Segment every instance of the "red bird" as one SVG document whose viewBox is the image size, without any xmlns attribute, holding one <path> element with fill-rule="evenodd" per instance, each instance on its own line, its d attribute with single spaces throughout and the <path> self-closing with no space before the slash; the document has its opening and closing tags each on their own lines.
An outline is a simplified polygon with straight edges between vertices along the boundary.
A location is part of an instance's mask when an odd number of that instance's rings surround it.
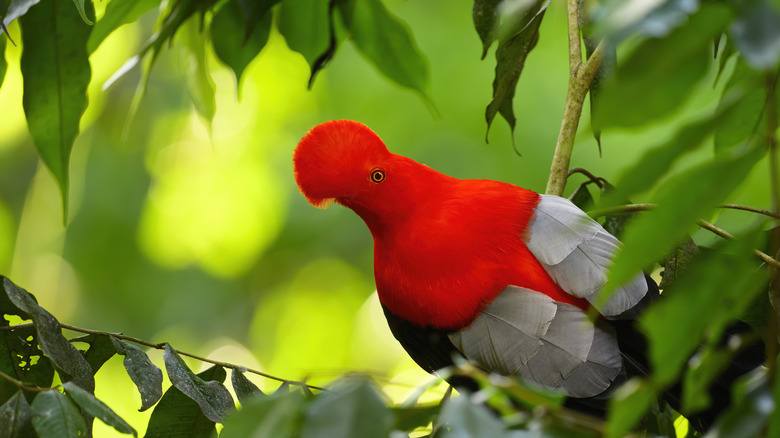
<svg viewBox="0 0 780 438">
<path fill-rule="evenodd" d="M 611 258 L 621 243 L 581 210 L 565 198 L 539 194 L 510 184 L 489 180 L 463 180 L 450 177 L 405 157 L 390 152 L 380 138 L 365 125 L 352 121 L 329 121 L 311 129 L 298 144 L 293 157 L 295 179 L 301 192 L 313 206 L 325 207 L 333 201 L 353 210 L 363 219 L 373 236 L 375 279 L 379 298 L 394 336 L 421 367 L 430 372 L 452 364 L 452 353 L 460 354 L 487 371 L 518 377 L 529 383 L 563 392 L 572 399 L 571 405 L 585 411 L 604 409 L 603 399 L 630 374 L 647 372 L 644 339 L 629 324 L 659 294 L 656 284 L 641 272 L 600 305 L 599 294 L 605 284 Z M 593 306 L 600 316 L 594 322 L 585 313 Z"/>
</svg>

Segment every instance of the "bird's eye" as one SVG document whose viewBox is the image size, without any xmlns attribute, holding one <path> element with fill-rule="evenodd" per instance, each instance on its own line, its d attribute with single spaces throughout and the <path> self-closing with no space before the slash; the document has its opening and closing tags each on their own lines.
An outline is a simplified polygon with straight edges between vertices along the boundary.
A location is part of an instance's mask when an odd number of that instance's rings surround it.
<svg viewBox="0 0 780 438">
<path fill-rule="evenodd" d="M 385 173 L 383 170 L 379 169 L 375 169 L 371 172 L 370 177 L 371 181 L 375 183 L 380 183 L 384 181 L 386 177 Z"/>
</svg>

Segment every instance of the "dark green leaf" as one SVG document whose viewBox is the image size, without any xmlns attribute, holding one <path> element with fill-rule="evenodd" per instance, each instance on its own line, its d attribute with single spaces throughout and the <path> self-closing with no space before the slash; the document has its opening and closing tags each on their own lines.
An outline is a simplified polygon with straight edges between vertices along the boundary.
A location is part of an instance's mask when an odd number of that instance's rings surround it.
<svg viewBox="0 0 780 438">
<path fill-rule="evenodd" d="M 538 30 L 549 2 L 542 0 L 536 0 L 528 8 L 504 18 L 508 24 L 503 24 L 499 30 L 499 43 L 496 53 L 496 64 L 492 99 L 486 110 L 486 119 L 489 130 L 496 115 L 500 113 L 514 131 L 516 121 L 513 109 L 513 99 L 518 81 L 528 55 L 535 46 L 538 40 Z"/>
<path fill-rule="evenodd" d="M 195 107 L 199 114 L 207 120 L 209 128 L 216 112 L 215 85 L 211 77 L 206 63 L 205 50 L 207 41 L 205 33 L 200 31 L 201 21 L 198 16 L 193 16 L 182 25 L 178 37 L 183 49 L 182 53 L 184 59 L 186 84 Z"/>
<path fill-rule="evenodd" d="M 137 432 L 133 428 L 106 405 L 93 395 L 71 382 L 64 382 L 63 388 L 68 396 L 80 407 L 88 414 L 99 419 L 105 424 L 113 427 L 121 433 L 137 436 Z"/>
<path fill-rule="evenodd" d="M 768 428 L 766 436 L 771 437 L 780 436 L 780 415 L 772 415 L 769 421 Z M 776 378 L 775 377 L 773 385 L 773 397 L 777 413 L 777 406 L 780 400 L 780 379 Z"/>
<path fill-rule="evenodd" d="M 170 438 L 209 438 L 216 432 L 215 423 L 211 421 L 204 415 L 199 406 L 194 400 L 184 394 L 173 385 L 165 393 L 159 403 L 154 409 L 150 418 L 145 436 L 147 438 L 165 437 Z M 224 381 L 226 374 L 223 368 L 214 366 L 196 376 L 200 379 L 207 381 L 213 380 L 217 382 Z"/>
<path fill-rule="evenodd" d="M 468 394 L 463 394 L 446 402 L 436 423 L 447 426 L 441 429 L 441 436 L 445 438 L 466 437 L 505 437 L 507 433 L 507 425 L 499 419 L 483 404 L 472 400 Z"/>
<path fill-rule="evenodd" d="M 31 421 L 32 414 L 31 409 L 22 391 L 20 389 L 0 407 L 0 436 L 11 438 L 23 438 L 31 436 L 34 434 Z"/>
<path fill-rule="evenodd" d="M 73 7 L 73 0 L 49 0 L 33 6 L 20 20 L 24 48 L 20 63 L 21 71 L 24 79 L 23 92 L 23 105 L 30 133 L 40 156 L 59 184 L 63 206 L 63 219 L 67 220 L 69 177 L 68 169 L 70 153 L 79 131 L 79 121 L 87 106 L 87 88 L 91 76 L 91 72 L 86 45 L 92 27 L 85 23 Z M 87 2 L 88 13 L 93 16 L 92 3 Z"/>
<path fill-rule="evenodd" d="M 224 427 L 220 435 L 221 438 L 243 438 L 247 437 L 260 438 L 292 437 L 296 436 L 303 418 L 303 412 L 305 400 L 300 391 L 291 391 L 282 392 L 278 391 L 266 397 L 256 397 L 243 404 L 240 410 L 229 415 L 224 422 Z"/>
<path fill-rule="evenodd" d="M 92 8 L 92 4 L 91 0 L 87 1 L 86 0 L 87 6 L 85 6 L 85 0 L 73 0 L 73 1 L 79 14 L 84 22 L 89 25 L 93 25 L 94 24 L 87 15 L 94 15 L 94 13 L 88 8 Z"/>
<path fill-rule="evenodd" d="M 112 337 L 111 340 L 116 352 L 124 356 L 123 363 L 131 379 L 137 387 L 141 396 L 142 404 L 140 411 L 144 411 L 152 406 L 159 400 L 162 395 L 162 384 L 163 378 L 161 370 L 151 362 L 146 353 L 141 349 L 135 345 Z"/>
<path fill-rule="evenodd" d="M 749 438 L 761 436 L 761 432 L 766 426 L 767 418 L 773 415 L 775 402 L 772 397 L 772 391 L 765 370 L 758 369 L 736 383 L 732 389 L 733 398 L 731 406 L 725 413 L 720 416 L 708 434 L 713 436 L 733 438 Z M 768 437 L 773 435 L 763 435 Z"/>
<path fill-rule="evenodd" d="M 328 48 L 331 35 L 329 21 L 329 2 L 320 0 L 287 0 L 281 3 L 277 20 L 277 26 L 279 31 L 284 37 L 290 49 L 302 54 L 312 69 L 312 73 L 316 73 L 313 68 L 317 60 Z"/>
<path fill-rule="evenodd" d="M 700 252 L 698 247 L 690 236 L 686 236 L 666 254 L 660 264 L 664 268 L 661 274 L 662 279 L 659 287 L 664 291 L 673 284 L 676 278 L 680 276 L 687 268 L 689 264 Z"/>
<path fill-rule="evenodd" d="M 651 407 L 656 395 L 655 389 L 646 381 L 642 379 L 634 378 L 617 389 L 613 397 L 609 399 L 608 421 L 606 435 L 609 438 L 615 438 L 625 436 L 646 414 Z"/>
<path fill-rule="evenodd" d="M 586 51 L 586 59 L 589 59 L 595 51 L 599 44 L 603 44 L 604 57 L 595 77 L 592 82 L 589 89 L 591 116 L 590 124 L 594 137 L 597 142 L 599 150 L 599 154 L 601 154 L 601 138 L 602 124 L 597 115 L 598 111 L 596 109 L 600 103 L 600 97 L 602 85 L 613 73 L 617 64 L 617 51 L 616 44 L 609 40 L 602 38 L 594 33 L 595 28 L 590 21 L 590 17 L 585 8 L 586 8 L 584 0 L 579 0 L 578 11 L 579 24 L 583 37 L 583 41 Z"/>
<path fill-rule="evenodd" d="M 105 362 L 115 355 L 116 351 L 113 344 L 110 336 L 106 335 L 101 335 L 90 334 L 71 339 L 71 342 L 81 342 L 86 343 L 90 346 L 84 353 L 85 358 L 89 364 L 89 365 L 95 375 Z"/>
<path fill-rule="evenodd" d="M 756 270 L 757 264 L 754 258 L 755 239 L 744 238 L 728 242 L 719 250 L 702 254 L 676 282 L 670 295 L 649 308 L 640 319 L 640 325 L 649 340 L 649 358 L 654 371 L 653 380 L 662 384 L 669 383 L 675 379 L 692 354 L 700 344 L 705 333 L 720 333 L 728 322 L 739 317 L 761 287 L 766 278 Z M 678 335 L 685 332 L 685 336 Z"/>
<path fill-rule="evenodd" d="M 481 58 L 484 59 L 490 46 L 496 38 L 495 32 L 497 25 L 498 15 L 496 9 L 501 0 L 475 0 L 472 11 L 472 16 L 475 28 L 483 45 L 483 49 Z"/>
<path fill-rule="evenodd" d="M 197 376 L 193 373 L 170 345 L 166 345 L 164 353 L 164 359 L 166 370 L 172 385 L 194 400 L 200 407 L 206 417 L 213 422 L 221 422 L 225 415 L 235 408 L 232 397 L 222 383 L 227 375 L 220 366 L 218 371 L 219 379 L 211 379 L 207 382 Z"/>
<path fill-rule="evenodd" d="M 570 195 L 569 200 L 580 209 L 585 210 L 592 208 L 595 202 L 587 186 L 592 182 L 590 181 L 586 181 L 578 186 L 578 188 Z"/>
<path fill-rule="evenodd" d="M 270 11 L 273 6 L 280 2 L 280 0 L 237 0 L 246 22 L 245 39 L 249 39 L 251 34 L 255 32 L 255 27 L 259 25 L 265 19 L 266 15 L 270 15 Z"/>
<path fill-rule="evenodd" d="M 49 387 L 53 381 L 54 373 L 54 368 L 49 360 L 44 356 L 38 345 L 38 335 L 34 327 L 29 326 L 17 329 L 0 331 L 0 371 L 32 386 Z M 0 378 L 0 401 L 4 401 L 16 393 L 17 387 L 12 383 Z M 28 393 L 28 398 L 32 399 L 32 393 Z"/>
<path fill-rule="evenodd" d="M 69 398 L 59 391 L 51 389 L 40 393 L 36 396 L 31 405 L 32 423 L 39 438 L 77 438 L 86 436 L 87 430 L 81 411 Z"/>
<path fill-rule="evenodd" d="M 775 68 L 780 58 L 780 12 L 777 7 L 766 0 L 743 2 L 746 7 L 740 11 L 730 27 L 730 35 L 734 38 L 735 44 L 749 65 L 756 69 L 763 70 L 770 70 Z"/>
<path fill-rule="evenodd" d="M 732 357 L 731 351 L 723 349 L 706 348 L 688 360 L 683 381 L 682 404 L 684 412 L 697 412 L 707 408 L 711 402 L 711 398 L 708 390 L 711 383 L 729 364 Z"/>
<path fill-rule="evenodd" d="M 660 186 L 653 199 L 656 208 L 641 215 L 629 225 L 623 238 L 623 245 L 615 255 L 606 290 L 630 280 L 636 273 L 660 259 L 675 243 L 680 241 L 699 219 L 708 218 L 717 206 L 742 182 L 758 160 L 764 155 L 764 148 L 755 147 L 751 150 L 740 154 L 722 155 L 673 177 Z M 603 293 L 600 299 L 605 299 L 609 296 Z"/>
<path fill-rule="evenodd" d="M 429 90 L 429 76 L 427 60 L 418 47 L 407 25 L 387 10 L 381 0 L 353 0 L 338 3 L 339 9 L 358 49 L 362 53 L 386 76 L 400 85 L 415 90 L 427 99 Z"/>
<path fill-rule="evenodd" d="M 344 380 L 331 390 L 320 394 L 311 401 L 306 410 L 306 418 L 301 434 L 301 438 L 325 438 L 334 437 L 355 438 L 370 437 L 383 438 L 389 436 L 393 423 L 393 416 L 375 389 L 365 380 Z"/>
<path fill-rule="evenodd" d="M 39 345 L 44 354 L 51 360 L 61 373 L 64 372 L 63 381 L 71 379 L 80 386 L 90 392 L 94 391 L 95 384 L 92 370 L 84 357 L 62 334 L 59 322 L 47 311 L 39 306 L 32 295 L 25 290 L 12 283 L 8 278 L 4 278 L 4 287 L 9 299 L 19 308 L 29 314 L 35 325 Z"/>
<path fill-rule="evenodd" d="M 433 421 L 439 413 L 441 409 L 441 404 L 436 404 L 432 405 L 419 405 L 411 407 L 393 407 L 391 409 L 395 416 L 395 423 L 394 430 L 409 431 L 418 428 L 425 427 Z"/>
<path fill-rule="evenodd" d="M 135 22 L 139 17 L 153 8 L 159 5 L 161 0 L 137 0 L 133 1 L 113 1 L 109 2 L 102 18 L 95 24 L 87 44 L 88 53 L 93 53 L 108 36 L 121 26 L 125 24 Z"/>
<path fill-rule="evenodd" d="M 1 89 L 3 84 L 7 69 L 7 62 L 5 57 L 5 53 L 6 43 L 7 38 L 0 35 L 0 87 Z"/>
<path fill-rule="evenodd" d="M 272 15 L 270 11 L 263 16 L 253 28 L 252 32 L 247 36 L 244 29 L 245 25 L 245 19 L 240 6 L 237 2 L 230 2 L 225 5 L 214 15 L 210 27 L 211 42 L 217 57 L 232 69 L 236 77 L 237 86 L 240 88 L 241 77 L 243 72 L 248 65 L 257 55 L 265 45 L 268 40 L 271 27 Z"/>
<path fill-rule="evenodd" d="M 231 375 L 231 382 L 236 395 L 241 403 L 244 403 L 254 397 L 262 396 L 263 392 L 253 383 L 244 376 L 243 372 L 236 368 L 233 368 Z"/>
<path fill-rule="evenodd" d="M 695 84 L 703 78 L 709 65 L 709 48 L 712 40 L 720 34 L 731 17 L 731 10 L 725 6 L 714 4 L 704 4 L 699 12 L 691 16 L 689 22 L 663 38 L 646 40 L 619 65 L 613 79 L 604 85 L 595 117 L 603 127 L 631 127 L 640 126 L 668 116 L 681 105 L 695 88 Z"/>
<path fill-rule="evenodd" d="M 673 410 L 667 403 L 656 400 L 656 402 L 652 403 L 652 408 L 647 418 L 647 431 L 646 436 L 673 437 L 677 436 L 675 425 L 675 421 L 679 418 L 680 414 Z"/>
</svg>

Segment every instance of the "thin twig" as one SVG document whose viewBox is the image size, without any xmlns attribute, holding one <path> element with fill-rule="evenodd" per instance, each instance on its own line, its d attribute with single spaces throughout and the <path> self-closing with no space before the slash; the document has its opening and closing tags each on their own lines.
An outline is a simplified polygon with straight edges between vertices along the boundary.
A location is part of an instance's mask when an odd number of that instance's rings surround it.
<svg viewBox="0 0 780 438">
<path fill-rule="evenodd" d="M 573 175 L 579 173 L 585 175 L 589 180 L 595 184 L 600 188 L 602 188 L 606 182 L 605 178 L 598 177 L 586 169 L 581 167 L 576 167 L 569 170 L 567 174 L 567 179 Z"/>
<path fill-rule="evenodd" d="M 35 385 L 31 385 L 17 379 L 1 371 L 0 372 L 0 378 L 4 379 L 14 384 L 18 388 L 24 391 L 31 392 L 41 392 L 50 390 L 55 389 L 59 387 L 59 385 L 54 387 L 42 387 Z"/>
</svg>

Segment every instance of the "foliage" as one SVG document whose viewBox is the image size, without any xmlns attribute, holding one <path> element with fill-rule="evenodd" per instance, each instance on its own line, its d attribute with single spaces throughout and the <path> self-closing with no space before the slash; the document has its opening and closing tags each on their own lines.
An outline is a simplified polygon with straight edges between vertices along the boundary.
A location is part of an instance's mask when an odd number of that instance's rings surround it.
<svg viewBox="0 0 780 438">
<path fill-rule="evenodd" d="M 674 131 L 662 134 L 611 182 L 592 175 L 572 196 L 577 204 L 604 218 L 604 225 L 626 243 L 614 261 L 609 287 L 619 284 L 638 270 L 663 266 L 664 301 L 644 314 L 638 323 L 650 342 L 651 374 L 631 380 L 613 395 L 605 422 L 567 410 L 559 396 L 484 374 L 464 364 L 439 375 L 464 374 L 479 381 L 482 390 L 432 404 L 413 395 L 404 404 L 390 402 L 382 390 L 366 378 L 343 378 L 327 389 L 250 371 L 283 382 L 281 388 L 267 395 L 244 376 L 249 370 L 238 365 L 198 358 L 214 365 L 197 375 L 172 345 L 63 325 L 34 296 L 4 277 L 0 302 L 0 414 L 3 436 L 83 436 L 91 434 L 94 417 L 124 435 L 138 432 L 95 395 L 95 375 L 113 356 L 122 356 L 125 371 L 140 393 L 140 411 L 152 409 L 146 436 L 214 436 L 219 422 L 223 436 L 420 436 L 623 436 L 637 429 L 668 436 L 678 415 L 657 397 L 681 379 L 683 411 L 695 412 L 711 403 L 704 390 L 743 345 L 721 345 L 718 338 L 730 323 L 750 312 L 762 315 L 755 327 L 768 345 L 768 366 L 739 379 L 732 387 L 733 403 L 708 432 L 716 436 L 777 436 L 780 426 L 774 407 L 780 397 L 780 379 L 776 378 L 777 313 L 765 302 L 779 302 L 780 227 L 765 233 L 768 218 L 779 221 L 780 185 L 776 140 L 780 49 L 780 5 L 772 0 L 686 1 L 667 0 L 648 5 L 640 0 L 568 1 L 569 91 L 554 161 L 566 164 L 549 174 L 563 193 L 584 98 L 590 92 L 591 129 L 601 149 L 603 133 L 647 130 L 675 119 Z M 94 74 L 90 56 L 124 25 L 157 14 L 153 30 L 146 26 L 145 42 L 106 83 L 104 89 L 130 80 L 135 68 L 141 73 L 128 118 L 137 117 L 154 70 L 169 48 L 179 51 L 185 61 L 184 82 L 192 105 L 210 128 L 217 112 L 216 88 L 208 64 L 211 53 L 233 73 L 239 97 L 249 68 L 278 33 L 307 63 L 309 88 L 348 43 L 386 78 L 416 95 L 435 113 L 429 63 L 409 26 L 381 0 L 154 0 L 93 2 L 88 0 L 0 0 L 3 33 L 15 21 L 21 29 L 19 42 L 0 36 L 0 87 L 6 85 L 8 47 L 20 44 L 24 112 L 33 146 L 59 186 L 64 222 L 68 222 L 71 156 L 86 112 L 90 110 L 87 91 Z M 538 103 L 515 100 L 521 77 L 537 53 L 552 6 L 549 1 L 474 0 L 472 18 L 484 59 L 496 42 L 492 88 L 484 114 L 488 130 L 499 113 L 508 122 L 513 138 L 520 118 L 536 110 Z M 708 223 L 749 179 L 759 180 L 773 211 L 737 206 L 761 214 L 734 236 Z M 731 241 L 704 245 L 694 235 L 699 225 Z M 683 116 L 703 92 L 716 103 L 693 117 Z M 148 355 L 154 349 L 163 350 L 164 371 L 172 386 L 164 391 L 164 373 Z M 239 408 L 225 385 L 228 367 Z M 623 206 L 633 199 L 646 199 L 651 207 Z M 84 334 L 68 340 L 62 328 Z M 588 189 L 591 182 L 599 188 L 597 197 Z M 756 170 L 767 165 L 768 178 Z"/>
</svg>

